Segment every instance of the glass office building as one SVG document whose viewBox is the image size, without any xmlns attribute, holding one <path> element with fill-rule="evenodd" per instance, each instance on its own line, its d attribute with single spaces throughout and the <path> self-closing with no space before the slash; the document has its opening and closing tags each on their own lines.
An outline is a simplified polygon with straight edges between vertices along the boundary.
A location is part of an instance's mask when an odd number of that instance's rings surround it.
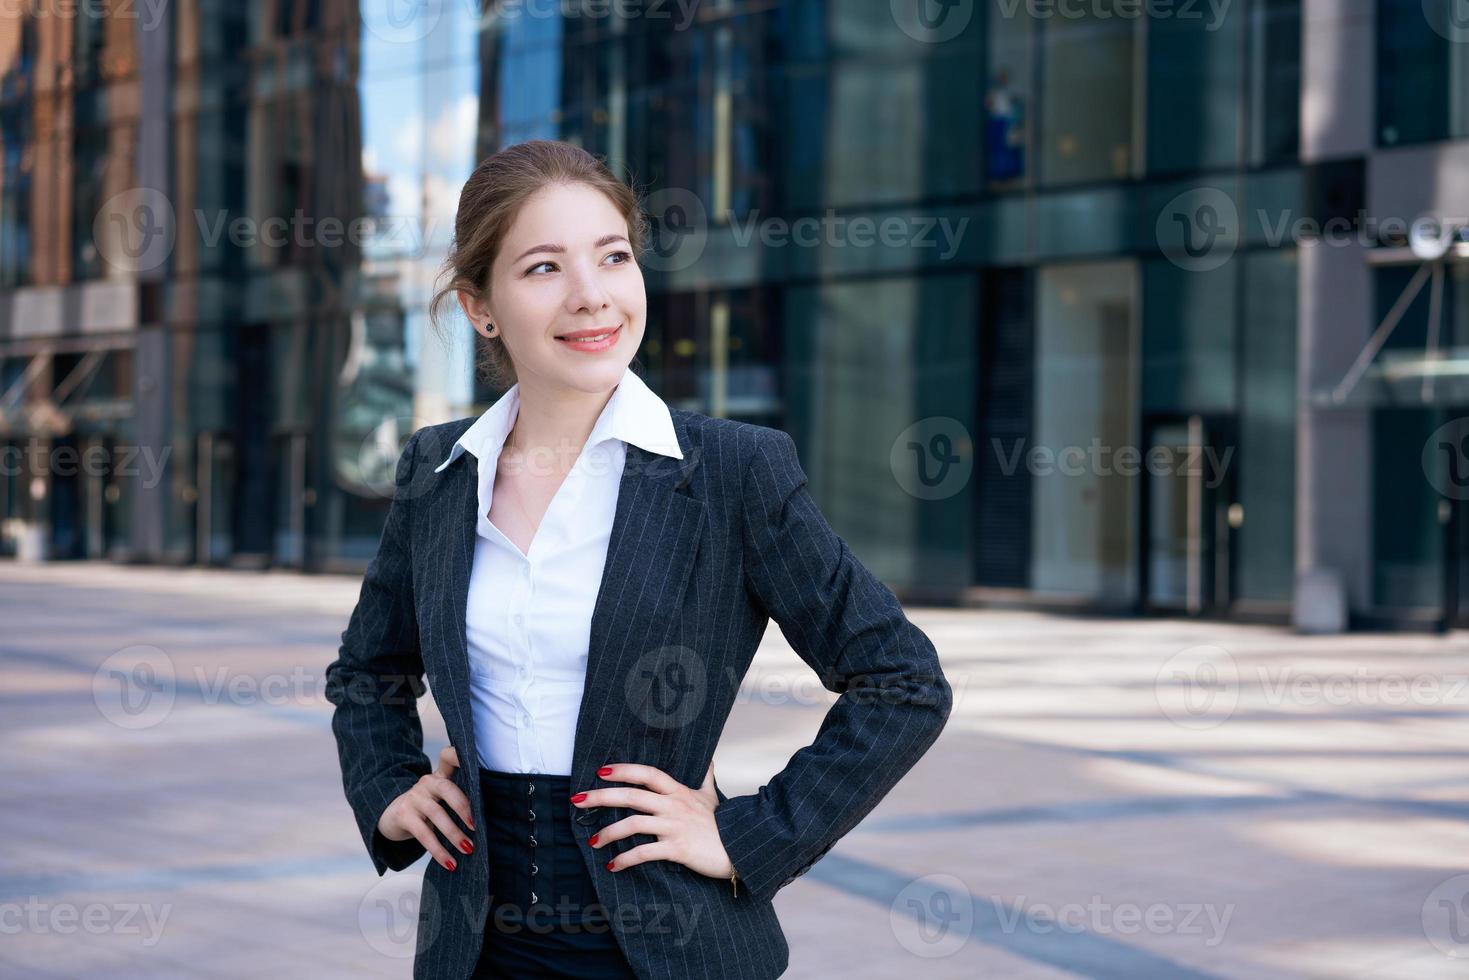
<svg viewBox="0 0 1469 980">
<path fill-rule="evenodd" d="M 1395 383 L 1418 359 L 1451 362 L 1455 343 L 1469 343 L 1468 254 L 1452 242 L 1377 353 L 1367 341 L 1425 263 L 1378 219 L 1469 214 L 1469 45 L 1420 1 L 1241 0 L 1225 5 L 911 3 L 780 0 L 671 4 L 453 3 L 404 5 L 317 0 L 182 0 L 159 7 L 108 5 L 108 16 L 21 16 L 0 23 L 0 439 L 6 452 L 0 507 L 10 552 L 41 534 L 50 557 L 360 570 L 377 546 L 397 451 L 415 427 L 480 412 L 500 393 L 475 382 L 469 326 L 455 318 L 445 338 L 428 327 L 425 307 L 447 247 L 459 188 L 480 158 L 525 138 L 564 138 L 602 155 L 647 192 L 655 231 L 643 373 L 671 405 L 785 428 L 794 436 L 822 510 L 859 556 L 903 596 L 930 600 L 1256 617 L 1314 624 L 1452 622 L 1469 524 L 1419 460 L 1426 440 L 1456 413 L 1456 386 Z"/>
</svg>

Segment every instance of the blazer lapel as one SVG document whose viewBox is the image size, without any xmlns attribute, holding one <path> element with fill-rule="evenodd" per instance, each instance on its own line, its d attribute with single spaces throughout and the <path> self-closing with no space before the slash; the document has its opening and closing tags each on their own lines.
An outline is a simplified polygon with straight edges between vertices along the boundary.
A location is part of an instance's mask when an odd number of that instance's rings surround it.
<svg viewBox="0 0 1469 980">
<path fill-rule="evenodd" d="M 705 520 L 705 504 L 686 489 L 699 462 L 697 451 L 690 445 L 682 418 L 674 411 L 672 421 L 684 458 L 674 459 L 629 444 L 604 568 L 592 617 L 585 685 L 576 725 L 572 765 L 572 786 L 583 789 L 595 785 L 595 770 L 610 760 L 593 756 L 617 736 L 612 727 L 624 723 L 631 708 L 628 678 L 641 656 L 661 642 L 668 624 L 676 614 L 692 572 Z"/>
<path fill-rule="evenodd" d="M 428 680 L 446 723 L 451 743 L 458 749 L 461 766 L 478 766 L 472 721 L 466 623 L 468 591 L 476 541 L 478 512 L 478 463 L 474 454 L 466 452 L 445 470 L 438 493 L 432 497 L 439 512 L 429 524 L 434 529 L 428 553 L 434 566 L 422 580 L 436 587 L 424 606 L 427 621 L 419 624 L 424 638 L 423 655 Z"/>
</svg>

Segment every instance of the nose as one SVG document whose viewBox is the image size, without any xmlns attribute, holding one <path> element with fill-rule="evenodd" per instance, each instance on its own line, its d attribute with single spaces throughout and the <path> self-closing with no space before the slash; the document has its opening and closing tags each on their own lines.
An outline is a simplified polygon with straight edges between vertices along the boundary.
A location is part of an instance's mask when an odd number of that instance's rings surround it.
<svg viewBox="0 0 1469 980">
<path fill-rule="evenodd" d="M 610 296 L 600 279 L 600 270 L 594 267 L 588 267 L 583 263 L 576 263 L 570 270 L 566 278 L 567 286 L 566 306 L 569 312 L 575 313 L 588 312 L 595 313 L 608 307 L 610 303 Z"/>
</svg>

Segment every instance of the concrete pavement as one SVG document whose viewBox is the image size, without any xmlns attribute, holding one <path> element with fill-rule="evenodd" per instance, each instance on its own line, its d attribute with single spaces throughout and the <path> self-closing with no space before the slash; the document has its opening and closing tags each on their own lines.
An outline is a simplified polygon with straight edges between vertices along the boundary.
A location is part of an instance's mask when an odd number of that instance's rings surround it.
<svg viewBox="0 0 1469 980">
<path fill-rule="evenodd" d="M 936 642 L 957 698 L 952 720 L 934 749 L 857 829 L 777 898 L 795 977 L 1463 977 L 1469 969 L 1469 642 L 1463 635 L 1302 637 L 1283 629 L 1202 622 L 1103 619 L 912 608 L 909 614 Z M 380 880 L 373 872 L 344 801 L 321 681 L 358 591 L 349 577 L 73 564 L 26 566 L 0 563 L 0 773 L 0 975 L 50 977 L 409 977 L 417 885 L 424 863 Z M 815 733 L 831 696 L 771 627 L 715 759 L 721 787 L 730 795 L 754 791 Z M 423 705 L 429 754 L 446 743 L 442 723 L 428 698 Z"/>
</svg>

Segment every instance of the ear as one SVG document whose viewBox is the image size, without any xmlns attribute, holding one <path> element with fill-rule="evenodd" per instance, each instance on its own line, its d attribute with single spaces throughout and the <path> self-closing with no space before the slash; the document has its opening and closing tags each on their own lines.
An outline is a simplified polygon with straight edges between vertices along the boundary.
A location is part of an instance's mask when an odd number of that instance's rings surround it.
<svg viewBox="0 0 1469 980">
<path fill-rule="evenodd" d="M 459 302 L 467 318 L 473 326 L 475 330 L 483 336 L 488 336 L 494 324 L 494 318 L 488 304 L 483 301 L 481 297 L 468 290 L 461 289 L 456 291 Z"/>
</svg>

